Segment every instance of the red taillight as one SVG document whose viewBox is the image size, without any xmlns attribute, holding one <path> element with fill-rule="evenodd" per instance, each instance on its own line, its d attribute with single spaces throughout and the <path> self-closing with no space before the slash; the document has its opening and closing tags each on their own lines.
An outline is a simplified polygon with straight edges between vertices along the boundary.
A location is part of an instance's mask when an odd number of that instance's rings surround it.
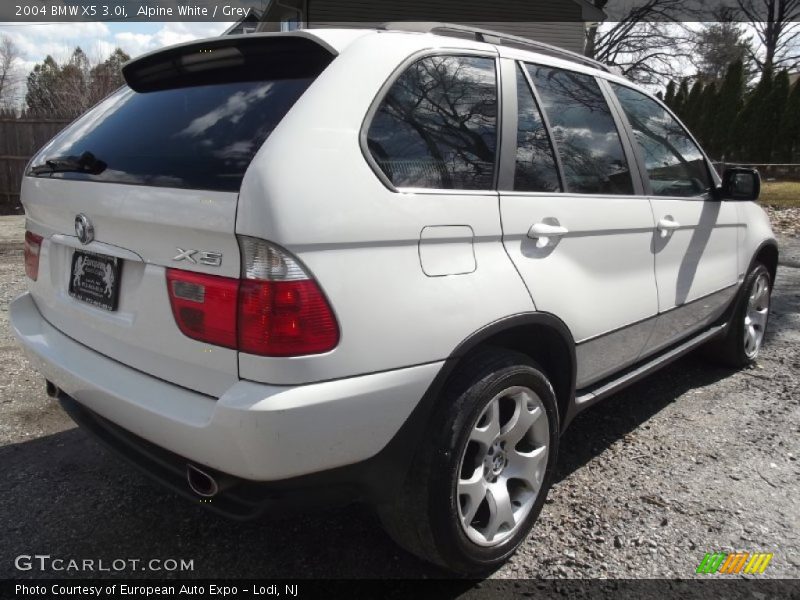
<svg viewBox="0 0 800 600">
<path fill-rule="evenodd" d="M 167 269 L 168 290 L 174 317 L 181 331 L 188 337 L 213 344 L 233 348 L 237 347 L 236 323 L 239 280 L 172 269 Z"/>
<path fill-rule="evenodd" d="M 40 253 L 43 237 L 26 230 L 24 245 L 24 258 L 26 274 L 31 280 L 36 281 L 38 277 L 39 263 Z"/>
<path fill-rule="evenodd" d="M 297 261 L 284 251 L 266 242 L 252 238 L 241 238 L 243 280 L 167 269 L 168 288 L 174 316 L 181 331 L 191 338 L 257 355 L 283 357 L 323 353 L 333 349 L 339 342 L 339 329 L 334 315 L 321 289 Z"/>
<path fill-rule="evenodd" d="M 239 305 L 239 348 L 242 352 L 270 356 L 293 356 L 322 353 L 333 349 L 338 343 L 339 335 L 337 323 L 324 296 L 314 280 L 284 281 L 258 281 L 246 280 L 241 283 Z"/>
</svg>

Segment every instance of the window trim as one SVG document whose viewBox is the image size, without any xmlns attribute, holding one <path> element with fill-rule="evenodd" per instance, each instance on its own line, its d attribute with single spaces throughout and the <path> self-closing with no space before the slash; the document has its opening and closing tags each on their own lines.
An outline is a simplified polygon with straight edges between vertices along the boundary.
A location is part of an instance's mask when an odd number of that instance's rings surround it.
<svg viewBox="0 0 800 600">
<path fill-rule="evenodd" d="M 396 67 L 379 89 L 368 109 L 359 132 L 359 145 L 363 156 L 374 173 L 388 190 L 395 193 L 416 194 L 428 193 L 457 195 L 465 193 L 480 195 L 497 195 L 503 137 L 503 81 L 501 77 L 501 65 L 498 51 L 454 48 L 427 48 L 411 54 Z M 497 105 L 496 142 L 493 177 L 493 186 L 484 190 L 440 188 L 398 187 L 391 182 L 372 155 L 368 146 L 368 133 L 377 112 L 390 89 L 411 65 L 426 58 L 439 56 L 459 57 L 464 56 L 474 56 L 493 59 L 495 66 Z"/>
<path fill-rule="evenodd" d="M 621 106 L 609 83 L 606 79 L 595 77 L 600 88 L 612 113 L 623 148 L 629 167 L 635 196 L 646 197 L 649 189 L 649 181 L 646 177 L 646 170 L 643 174 L 644 164 L 641 160 L 638 143 L 633 135 L 633 131 Z"/>
<path fill-rule="evenodd" d="M 615 105 L 619 108 L 620 118 L 631 140 L 635 142 L 634 146 L 645 195 L 649 198 L 656 200 L 715 201 L 714 189 L 720 185 L 720 179 L 709 158 L 702 146 L 688 128 L 662 100 L 648 93 L 629 84 L 604 78 L 598 78 L 604 81 Z M 615 84 L 640 94 L 653 101 L 664 110 L 675 120 L 702 155 L 711 186 L 707 192 L 696 196 L 663 196 L 654 194 L 647 169 L 645 160 L 629 119 L 611 84 Z"/>
<path fill-rule="evenodd" d="M 521 71 L 541 117 L 550 145 L 554 158 L 555 165 L 560 188 L 557 192 L 545 192 L 551 194 L 555 193 L 562 194 L 567 193 L 566 184 L 565 173 L 556 139 L 555 139 L 549 117 L 543 107 L 542 100 L 538 90 L 536 87 L 528 70 L 525 66 L 526 61 L 518 60 L 515 63 L 515 71 L 514 84 L 516 87 L 517 77 L 516 79 L 517 71 Z M 515 133 L 515 142 L 514 165 L 516 168 L 516 151 L 518 148 L 518 124 Z M 512 178 L 510 191 L 523 191 L 514 189 L 514 182 Z M 515 101 L 518 96 L 519 90 L 515 88 Z M 519 117 L 519 109 L 517 105 L 516 110 L 517 120 Z"/>
<path fill-rule="evenodd" d="M 631 149 L 636 165 L 636 170 L 638 177 L 642 196 L 649 197 L 653 194 L 646 168 L 646 164 L 642 151 L 626 113 L 611 85 L 612 82 L 604 78 L 598 78 L 600 84 L 610 104 L 614 107 L 615 117 L 620 122 L 620 127 L 624 130 L 626 139 Z"/>
<path fill-rule="evenodd" d="M 498 169 L 496 191 L 502 191 L 508 188 L 512 190 L 515 175 L 518 120 L 518 111 L 516 89 L 516 79 L 510 75 L 515 75 L 516 61 L 506 58 L 500 58 L 501 91 L 503 100 L 501 104 L 502 124 L 501 139 L 499 144 L 500 154 L 498 161 Z"/>
<path fill-rule="evenodd" d="M 540 109 L 553 149 L 556 154 L 556 162 L 562 187 L 561 195 L 585 197 L 622 198 L 646 197 L 646 192 L 639 168 L 638 155 L 634 154 L 634 146 L 629 146 L 627 119 L 622 121 L 616 111 L 616 98 L 609 98 L 604 85 L 608 80 L 596 74 L 585 73 L 581 71 L 550 64 L 541 61 L 518 59 L 529 85 L 533 91 L 535 99 Z M 595 80 L 609 108 L 629 169 L 633 191 L 629 194 L 604 194 L 575 192 L 567 189 L 566 178 L 562 163 L 557 141 L 552 132 L 549 116 L 544 108 L 537 88 L 530 73 L 525 66 L 526 64 L 573 73 L 592 78 Z M 558 192 L 547 192 L 551 194 Z"/>
</svg>

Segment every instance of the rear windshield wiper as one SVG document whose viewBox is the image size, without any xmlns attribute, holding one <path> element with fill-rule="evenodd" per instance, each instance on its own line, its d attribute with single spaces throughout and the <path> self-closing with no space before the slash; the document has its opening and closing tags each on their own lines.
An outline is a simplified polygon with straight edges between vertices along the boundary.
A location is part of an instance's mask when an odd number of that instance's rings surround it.
<svg viewBox="0 0 800 600">
<path fill-rule="evenodd" d="M 30 174 L 37 175 L 61 172 L 78 172 L 92 174 L 99 174 L 107 168 L 107 164 L 95 157 L 92 153 L 87 151 L 78 156 L 71 156 L 55 157 L 47 160 L 42 164 L 31 167 Z"/>
</svg>

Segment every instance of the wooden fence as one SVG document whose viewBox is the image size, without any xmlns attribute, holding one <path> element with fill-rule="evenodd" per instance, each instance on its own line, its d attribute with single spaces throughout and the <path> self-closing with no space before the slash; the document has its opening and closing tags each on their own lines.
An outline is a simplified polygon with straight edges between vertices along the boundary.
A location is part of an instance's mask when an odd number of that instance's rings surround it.
<svg viewBox="0 0 800 600">
<path fill-rule="evenodd" d="M 19 193 L 24 167 L 32 156 L 47 142 L 71 122 L 72 118 L 34 118 L 28 117 L 16 118 L 0 117 L 0 214 L 18 214 L 22 212 L 19 203 Z"/>
</svg>

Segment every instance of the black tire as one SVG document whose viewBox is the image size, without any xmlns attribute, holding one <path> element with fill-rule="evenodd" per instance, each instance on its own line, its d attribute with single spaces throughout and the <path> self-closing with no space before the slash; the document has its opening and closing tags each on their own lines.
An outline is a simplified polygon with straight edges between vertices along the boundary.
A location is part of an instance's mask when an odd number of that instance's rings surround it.
<svg viewBox="0 0 800 600">
<path fill-rule="evenodd" d="M 540 512 L 550 486 L 557 459 L 559 424 L 555 394 L 549 381 L 541 369 L 525 355 L 501 349 L 479 352 L 467 360 L 450 378 L 410 469 L 401 493 L 392 503 L 378 507 L 378 513 L 386 531 L 402 547 L 421 558 L 462 575 L 482 575 L 494 570 L 506 561 L 526 538 Z M 497 545 L 488 547 L 476 544 L 467 536 L 459 515 L 459 497 L 456 490 L 461 459 L 470 441 L 470 436 L 480 417 L 484 419 L 486 405 L 507 389 L 525 387 L 534 392 L 543 405 L 547 423 L 535 426 L 549 435 L 546 465 L 537 496 L 533 497 L 527 516 L 520 514 L 518 522 L 505 533 L 509 537 Z"/>
<path fill-rule="evenodd" d="M 769 270 L 762 263 L 755 263 L 743 282 L 742 288 L 728 325 L 726 334 L 710 342 L 704 350 L 705 356 L 714 363 L 733 368 L 743 368 L 753 363 L 757 359 L 767 329 L 769 312 L 769 300 L 772 289 L 772 282 Z M 750 304 L 750 300 L 754 293 L 757 283 L 765 278 L 768 288 L 767 292 L 766 313 L 767 317 L 761 330 L 761 340 L 754 352 L 748 352 L 745 322 Z"/>
</svg>

